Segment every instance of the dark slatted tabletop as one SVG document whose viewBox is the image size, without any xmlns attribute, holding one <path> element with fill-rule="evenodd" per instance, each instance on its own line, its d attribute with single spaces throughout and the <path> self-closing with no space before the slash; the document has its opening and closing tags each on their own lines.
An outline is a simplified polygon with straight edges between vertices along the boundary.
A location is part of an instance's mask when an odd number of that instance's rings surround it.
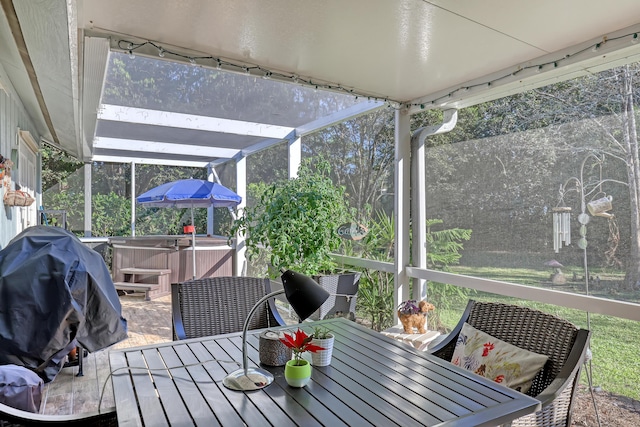
<svg viewBox="0 0 640 427">
<path fill-rule="evenodd" d="M 311 382 L 303 388 L 292 388 L 286 384 L 283 367 L 266 368 L 275 375 L 275 382 L 262 390 L 245 392 L 229 390 L 222 385 L 222 378 L 239 367 L 231 360 L 242 362 L 242 346 L 241 333 L 174 342 L 110 352 L 111 371 L 119 425 L 126 426 L 198 425 L 205 426 L 271 425 L 276 426 L 414 426 L 495 426 L 539 410 L 539 401 L 463 370 L 431 355 L 419 351 L 345 319 L 332 319 L 303 324 L 310 333 L 314 324 L 323 323 L 336 335 L 331 366 L 313 368 Z M 258 364 L 258 331 L 250 331 L 248 346 L 250 364 Z"/>
</svg>

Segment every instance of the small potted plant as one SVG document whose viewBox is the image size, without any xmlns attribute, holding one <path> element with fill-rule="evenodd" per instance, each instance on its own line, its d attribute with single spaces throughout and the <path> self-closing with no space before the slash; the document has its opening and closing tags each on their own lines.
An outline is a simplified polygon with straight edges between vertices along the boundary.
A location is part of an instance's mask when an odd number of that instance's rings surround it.
<svg viewBox="0 0 640 427">
<path fill-rule="evenodd" d="M 326 326 L 315 326 L 311 343 L 323 348 L 322 350 L 317 350 L 311 354 L 312 360 L 312 364 L 315 366 L 327 366 L 330 364 L 331 360 L 335 337 Z"/>
<path fill-rule="evenodd" d="M 280 339 L 283 344 L 292 350 L 294 354 L 294 358 L 286 363 L 284 375 L 288 384 L 293 387 L 303 387 L 309 382 L 311 375 L 311 366 L 308 361 L 302 358 L 302 354 L 306 351 L 313 353 L 325 349 L 312 343 L 313 335 L 308 335 L 299 328 L 294 334 L 290 334 L 284 333 L 284 337 Z"/>
</svg>

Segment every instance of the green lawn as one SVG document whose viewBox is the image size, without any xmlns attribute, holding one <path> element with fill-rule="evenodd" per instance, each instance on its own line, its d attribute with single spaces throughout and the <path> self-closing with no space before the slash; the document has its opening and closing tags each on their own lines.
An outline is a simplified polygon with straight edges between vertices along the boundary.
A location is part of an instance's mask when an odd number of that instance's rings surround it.
<svg viewBox="0 0 640 427">
<path fill-rule="evenodd" d="M 591 365 L 593 376 L 593 385 L 600 386 L 606 391 L 640 400 L 640 322 L 632 321 L 614 317 L 592 314 L 590 321 L 592 334 L 591 343 L 593 358 Z M 454 267 L 454 272 L 471 276 L 491 278 L 519 284 L 538 286 L 549 277 L 549 272 L 535 270 L 461 267 Z M 473 299 L 487 301 L 498 301 L 523 305 L 538 309 L 568 320 L 580 327 L 587 328 L 587 313 L 552 305 L 520 300 L 493 294 L 479 292 L 469 296 Z M 455 326 L 460 316 L 460 310 L 443 310 L 439 313 L 442 323 L 449 327 Z M 568 284 L 564 290 L 584 293 L 581 286 Z M 597 289 L 592 293 L 603 296 L 609 292 L 605 289 Z M 582 381 L 587 383 L 588 364 L 587 369 L 583 370 Z"/>
</svg>

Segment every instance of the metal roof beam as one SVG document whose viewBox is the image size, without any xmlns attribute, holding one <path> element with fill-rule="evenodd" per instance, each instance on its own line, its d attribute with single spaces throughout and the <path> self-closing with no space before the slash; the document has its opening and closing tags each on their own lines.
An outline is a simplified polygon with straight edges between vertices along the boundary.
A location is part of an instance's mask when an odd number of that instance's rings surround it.
<svg viewBox="0 0 640 427">
<path fill-rule="evenodd" d="M 178 160 L 174 159 L 160 159 L 145 157 L 138 157 L 134 156 L 128 157 L 117 155 L 113 156 L 109 155 L 93 155 L 92 161 L 96 162 L 117 163 L 129 163 L 133 162 L 137 164 L 147 164 L 169 166 L 191 167 L 202 168 L 207 166 L 209 162 L 203 161 Z"/>
<path fill-rule="evenodd" d="M 79 99 L 82 117 L 82 121 L 80 138 L 81 150 L 78 156 L 83 159 L 90 159 L 92 154 L 93 146 L 92 141 L 95 135 L 97 119 L 95 112 L 99 109 L 103 85 L 105 78 L 109 53 L 109 40 L 103 38 L 85 37 L 83 40 L 83 67 L 81 67 L 83 87 L 81 93 L 81 98 Z"/>
<path fill-rule="evenodd" d="M 201 157 L 209 157 L 213 158 L 217 157 L 230 158 L 234 157 L 240 150 L 236 149 L 200 146 L 184 144 L 178 144 L 150 141 L 101 137 L 94 138 L 94 148 L 106 150 L 121 150 L 126 151 L 149 152 L 151 156 L 155 153 L 172 154 L 183 156 L 195 155 Z"/>
<path fill-rule="evenodd" d="M 265 124 L 195 115 L 113 105 L 103 104 L 98 112 L 98 119 L 131 123 L 198 130 L 268 138 L 283 138 L 295 128 Z"/>
<path fill-rule="evenodd" d="M 293 140 L 334 125 L 342 123 L 346 121 L 382 108 L 385 106 L 386 102 L 376 101 L 362 102 L 311 122 L 297 128 L 291 133 L 283 138 L 276 138 L 266 139 L 241 150 L 241 156 L 249 156 L 286 140 Z M 212 167 L 225 163 L 229 159 L 220 159 L 211 163 Z"/>
</svg>

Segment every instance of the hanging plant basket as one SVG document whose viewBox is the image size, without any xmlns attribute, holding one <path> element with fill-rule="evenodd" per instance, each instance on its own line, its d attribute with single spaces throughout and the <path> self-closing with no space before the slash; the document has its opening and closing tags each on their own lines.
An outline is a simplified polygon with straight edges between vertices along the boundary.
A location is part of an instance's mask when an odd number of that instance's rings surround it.
<svg viewBox="0 0 640 427">
<path fill-rule="evenodd" d="M 30 206 L 35 200 L 32 196 L 25 192 L 18 190 L 9 190 L 5 192 L 3 199 L 5 205 L 10 206 L 17 206 L 21 207 Z"/>
</svg>

